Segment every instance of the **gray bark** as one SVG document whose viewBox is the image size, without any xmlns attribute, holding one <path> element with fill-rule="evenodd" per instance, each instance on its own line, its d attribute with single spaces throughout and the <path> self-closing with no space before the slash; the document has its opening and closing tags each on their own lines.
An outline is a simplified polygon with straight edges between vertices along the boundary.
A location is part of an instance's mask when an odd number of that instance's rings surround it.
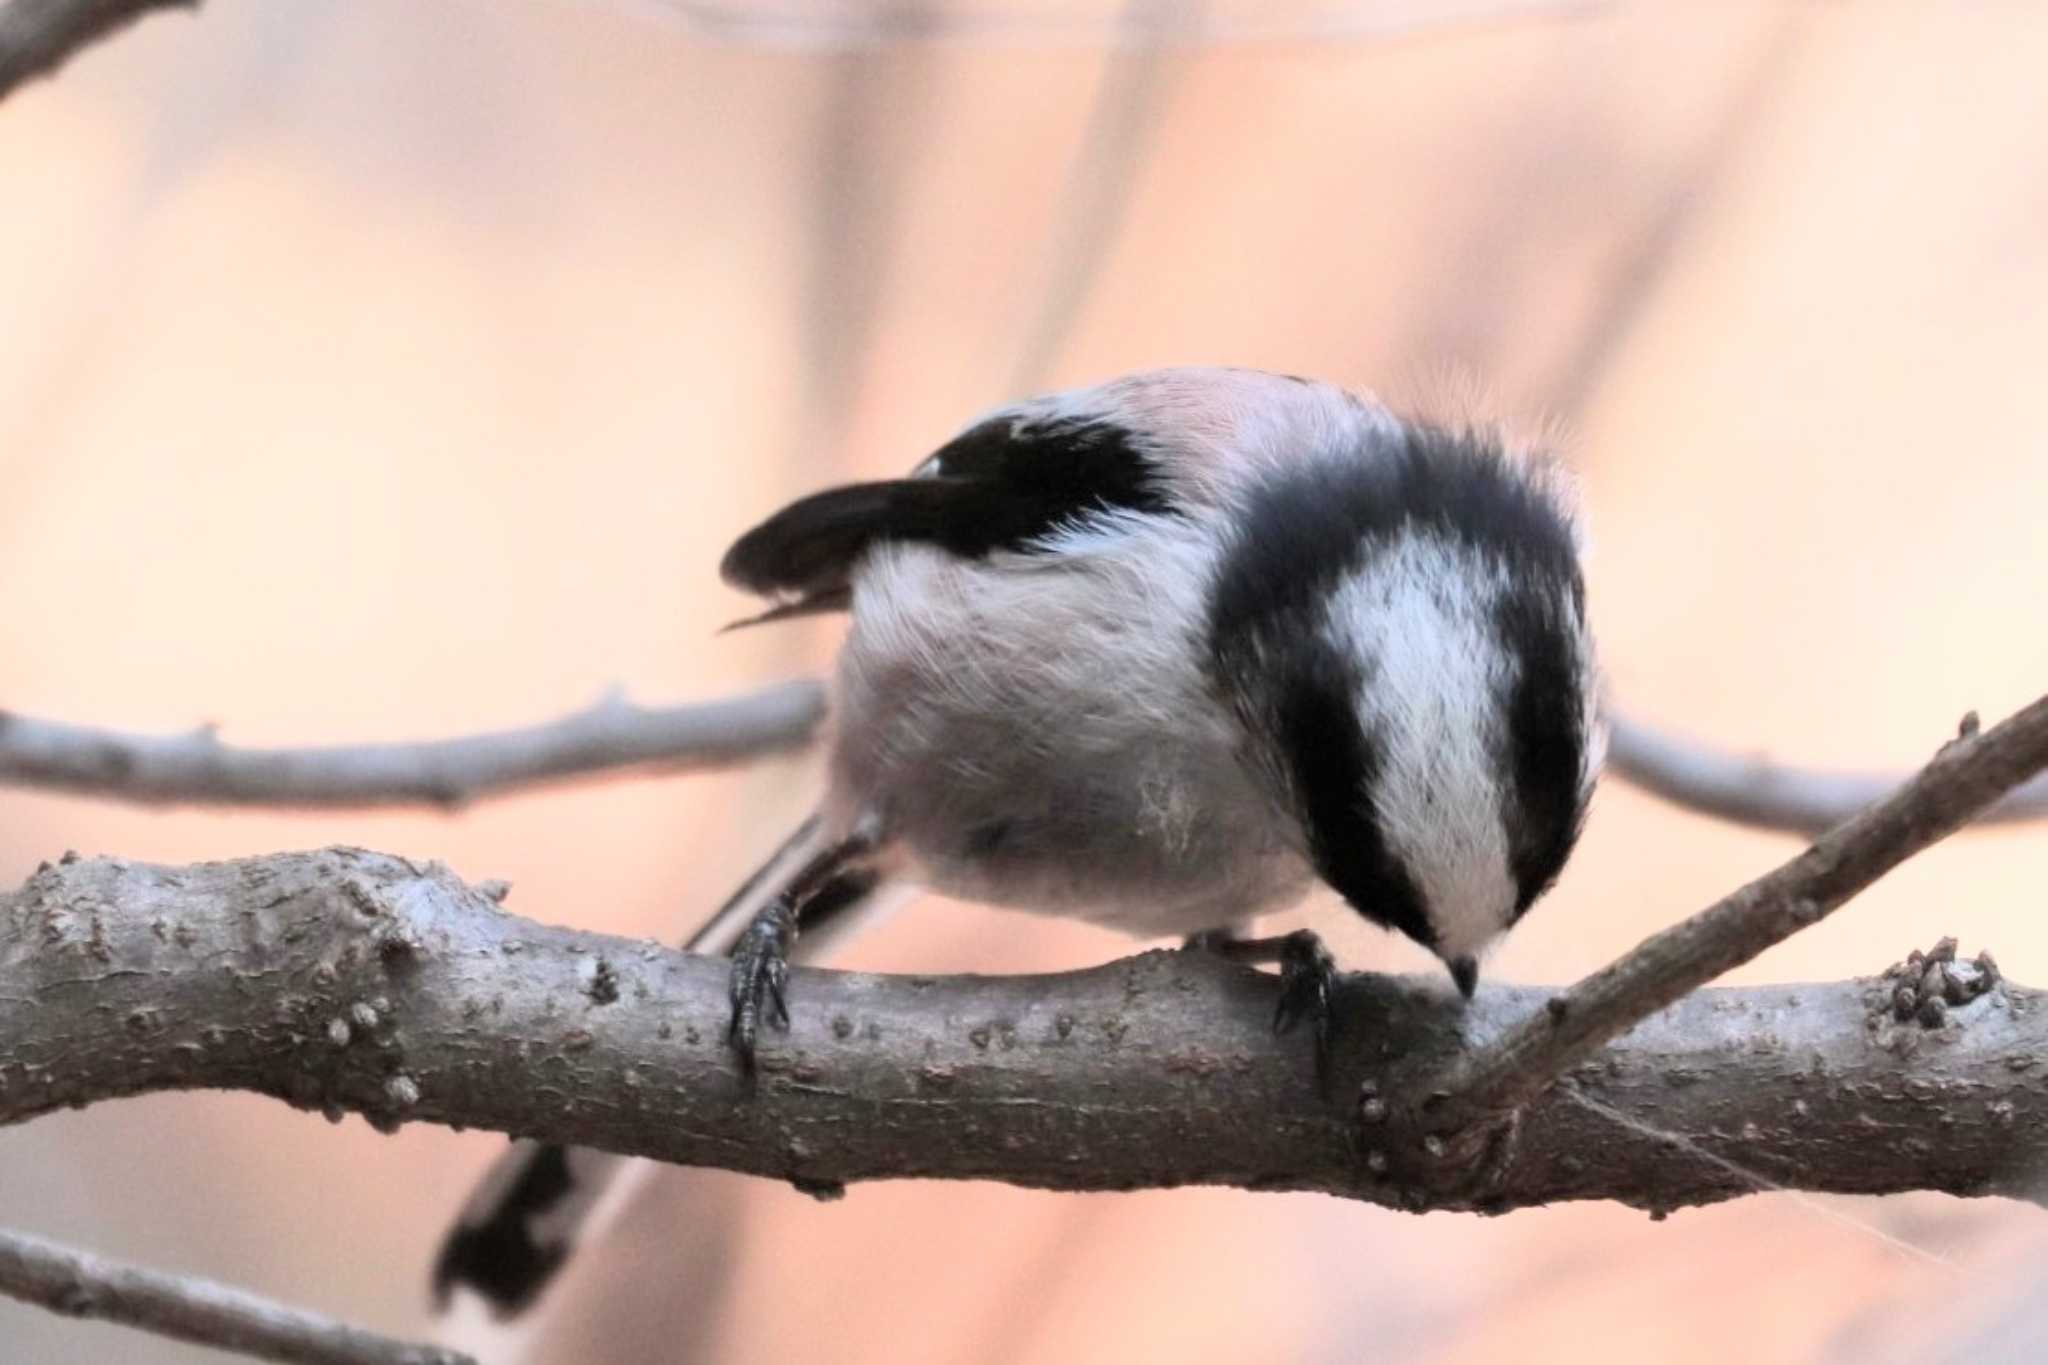
<svg viewBox="0 0 2048 1365">
<path fill-rule="evenodd" d="M 1331 1097 L 1318 1094 L 1308 1038 L 1271 1033 L 1274 979 L 1197 953 L 1155 951 L 1072 974 L 1009 978 L 885 977 L 803 970 L 791 980 L 792 1031 L 765 1037 L 757 1075 L 742 1074 L 725 1045 L 726 983 L 723 963 L 514 917 L 444 869 L 359 850 L 337 849 L 177 868 L 100 858 L 47 866 L 0 902 L 0 1122 L 151 1090 L 245 1089 L 387 1126 L 412 1120 L 476 1127 L 790 1180 L 821 1193 L 847 1181 L 893 1177 L 981 1178 L 1059 1190 L 1207 1184 L 1322 1191 L 1404 1207 L 1500 1210 L 1571 1199 L 1605 1198 L 1659 1211 L 1772 1186 L 1861 1193 L 1922 1189 L 2035 1197 L 2048 1157 L 2048 1035 L 2038 993 L 2003 982 L 1930 1028 L 1894 1017 L 1892 979 L 1698 992 L 1648 1019 L 1572 1071 L 1475 1157 L 1430 1131 L 1431 1088 L 1455 1062 L 1544 1008 L 1551 991 L 1493 986 L 1462 1009 L 1439 982 L 1359 976 L 1344 981 Z"/>
<path fill-rule="evenodd" d="M 815 682 L 794 682 L 718 701 L 669 707 L 642 707 L 614 694 L 570 715 L 535 725 L 430 741 L 286 748 L 246 748 L 223 743 L 211 727 L 161 735 L 139 734 L 0 711 L 0 783 L 65 791 L 145 804 L 244 805 L 305 808 L 427 804 L 452 809 L 484 797 L 544 784 L 635 771 L 702 771 L 806 746 L 824 715 L 823 691 Z"/>
<path fill-rule="evenodd" d="M 280 808 L 436 806 L 446 809 L 540 785 L 634 773 L 700 771 L 810 744 L 825 717 L 825 692 L 815 681 L 796 681 L 745 695 L 679 706 L 646 707 L 613 695 L 575 713 L 523 727 L 427 741 L 246 749 L 223 741 L 211 726 L 166 734 L 146 734 L 0 711 L 0 782 L 148 805 L 180 804 Z M 1609 756 L 1611 774 L 1679 806 L 1750 826 L 1812 835 L 1832 827 L 1909 781 L 1911 773 L 1835 772 L 1795 767 L 1693 743 L 1614 710 Z M 2048 816 L 2048 776 L 2017 787 L 1977 817 L 1982 823 L 2036 821 Z"/>
<path fill-rule="evenodd" d="M 238 1289 L 193 1277 L 170 1275 L 92 1255 L 23 1234 L 0 1231 L 0 1292 L 68 1316 L 125 1324 L 165 1336 L 291 1365 L 476 1365 L 472 1358 L 449 1349 L 400 1341 L 284 1305 Z"/>
</svg>

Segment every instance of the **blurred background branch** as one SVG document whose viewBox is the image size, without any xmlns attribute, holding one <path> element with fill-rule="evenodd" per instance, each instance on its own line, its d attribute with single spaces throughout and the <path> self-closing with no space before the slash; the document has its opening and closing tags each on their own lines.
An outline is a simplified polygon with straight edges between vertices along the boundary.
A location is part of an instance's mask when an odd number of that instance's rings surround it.
<svg viewBox="0 0 2048 1365">
<path fill-rule="evenodd" d="M 25 81 L 54 72 L 75 52 L 122 29 L 147 13 L 158 9 L 196 8 L 201 0 L 5 0 L 0 3 L 0 99 Z"/>
<path fill-rule="evenodd" d="M 616 692 L 569 716 L 512 729 L 409 743 L 253 748 L 224 743 L 213 726 L 151 736 L 0 711 L 0 783 L 150 805 L 180 804 L 291 808 L 406 806 L 462 807 L 471 802 L 551 784 L 633 774 L 669 774 L 722 768 L 808 746 L 825 716 L 825 689 L 814 681 L 795 681 L 718 701 L 662 707 L 636 705 Z M 1611 717 L 1610 764 L 1613 774 L 1684 809 L 1757 828 L 1809 835 L 1831 828 L 1900 787 L 1908 775 L 1802 768 L 1689 741 L 1617 712 Z M 2019 785 L 1974 818 L 1976 823 L 2036 821 L 2048 816 L 2048 777 Z"/>
<path fill-rule="evenodd" d="M 222 743 L 211 725 L 175 735 L 142 735 L 0 712 L 0 782 L 144 803 L 301 807 L 423 805 L 456 808 L 478 798 L 555 782 L 631 770 L 690 771 L 726 766 L 805 745 L 823 715 L 819 686 L 799 681 L 716 702 L 658 708 L 642 707 L 613 692 L 585 710 L 537 725 L 435 741 L 299 748 L 246 748 Z"/>
<path fill-rule="evenodd" d="M 1155 133 L 1171 97 L 1177 66 L 1172 48 L 1177 35 L 1200 27 L 1206 0 L 1125 0 L 1118 20 L 1140 39 L 1113 52 L 1101 73 L 1078 148 L 1070 164 L 1046 250 L 1047 269 L 1010 372 L 1009 383 L 997 402 L 1041 390 L 1067 343 L 1128 210 L 1149 138 Z"/>
<path fill-rule="evenodd" d="M 633 7 L 667 16 L 706 39 L 763 48 L 842 53 L 912 43 L 1131 43 L 1144 50 L 1164 44 L 1210 45 L 1248 43 L 1382 41 L 1450 26 L 1527 18 L 1571 17 L 1606 8 L 1609 0 L 1437 0 L 1412 6 L 1371 0 L 1301 18 L 1205 18 L 1200 4 L 1182 5 L 1176 0 L 1138 0 L 1113 19 L 1058 8 L 952 9 L 917 2 L 827 7 L 695 3 L 690 0 L 624 0 Z M 0 0 L 0 99 L 26 80 L 53 72 L 75 52 L 108 37 L 154 9 L 197 8 L 202 0 Z"/>
<path fill-rule="evenodd" d="M 0 1293 L 67 1316 L 111 1322 L 240 1355 L 300 1365 L 476 1365 L 470 1357 L 448 1349 L 394 1340 L 347 1324 L 270 1301 L 246 1291 L 195 1277 L 171 1275 L 101 1257 L 22 1233 L 0 1229 Z"/>
<path fill-rule="evenodd" d="M 1825 831 L 1895 790 L 1904 779 L 1903 773 L 1837 772 L 1790 766 L 1761 755 L 1735 753 L 1680 737 L 1626 715 L 1616 714 L 1611 719 L 1609 761 L 1612 774 L 1679 807 L 1755 828 L 1810 835 Z M 1975 817 L 1974 824 L 2037 821 L 2048 815 L 2048 781 L 2037 777 L 2012 790 Z"/>
<path fill-rule="evenodd" d="M 958 45 L 1128 44 L 1146 46 L 1160 41 L 1192 45 L 1385 41 L 1460 25 L 1574 17 L 1610 7 L 1612 0 L 1360 0 L 1320 7 L 1308 14 L 1204 17 L 1192 24 L 1171 13 L 1173 1 L 1144 0 L 1109 18 L 1075 5 L 907 6 L 886 3 L 831 8 L 784 4 L 701 3 L 696 0 L 619 0 L 635 8 L 668 16 L 704 39 L 758 47 L 813 52 L 913 43 L 942 43 Z M 1205 6 L 1193 2 L 1178 7 L 1199 12 Z"/>
</svg>

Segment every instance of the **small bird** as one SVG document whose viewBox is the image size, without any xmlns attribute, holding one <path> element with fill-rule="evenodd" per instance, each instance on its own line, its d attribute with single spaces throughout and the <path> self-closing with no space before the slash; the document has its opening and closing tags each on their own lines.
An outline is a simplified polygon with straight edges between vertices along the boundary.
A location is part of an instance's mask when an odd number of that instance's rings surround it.
<svg viewBox="0 0 2048 1365">
<path fill-rule="evenodd" d="M 1486 430 L 1424 423 L 1326 383 L 1243 369 L 1175 367 L 1004 406 L 969 426 L 901 479 L 853 484 L 801 498 L 738 539 L 721 564 L 725 579 L 775 604 L 743 625 L 844 610 L 852 616 L 833 679 L 828 791 L 819 810 L 687 946 L 732 954 L 730 1043 L 750 1065 L 764 1025 L 787 1026 L 787 963 L 896 886 L 1094 922 L 1280 966 L 1277 1026 L 1312 1025 L 1319 1069 L 1328 1051 L 1333 960 L 1310 930 L 1264 939 L 1239 936 L 1247 920 L 1292 906 L 1321 882 L 1372 923 L 1401 932 L 1440 958 L 1461 995 L 1474 993 L 1481 954 L 1552 885 L 1577 840 L 1604 751 L 1576 523 L 1558 471 Z M 615 1158 L 516 1143 L 441 1251 L 436 1291 L 466 1283 L 503 1314 L 529 1303 L 552 1275 Z"/>
</svg>

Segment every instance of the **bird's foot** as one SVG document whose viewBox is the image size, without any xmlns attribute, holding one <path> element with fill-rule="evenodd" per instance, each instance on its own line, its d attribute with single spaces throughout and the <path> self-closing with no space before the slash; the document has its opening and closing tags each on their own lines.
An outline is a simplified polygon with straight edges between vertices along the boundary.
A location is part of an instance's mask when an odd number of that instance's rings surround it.
<svg viewBox="0 0 2048 1365">
<path fill-rule="evenodd" d="M 1280 939 L 1279 958 L 1282 986 L 1274 1017 L 1274 1030 L 1280 1033 L 1291 1032 L 1305 1021 L 1311 1025 L 1314 1035 L 1318 1082 L 1327 1094 L 1332 1034 L 1331 992 L 1337 975 L 1334 960 L 1318 936 L 1309 930 L 1298 930 Z"/>
<path fill-rule="evenodd" d="M 1315 932 L 1304 929 L 1280 936 L 1256 939 L 1237 938 L 1226 929 L 1192 935 L 1183 943 L 1186 949 L 1212 952 L 1235 962 L 1279 964 L 1281 988 L 1273 1019 L 1275 1033 L 1289 1033 L 1305 1022 L 1313 1028 L 1316 1072 L 1319 1088 L 1328 1095 L 1333 1031 L 1332 989 L 1337 975 L 1334 960 Z"/>
<path fill-rule="evenodd" d="M 731 1016 L 728 1037 L 746 1070 L 753 1070 L 758 1030 L 763 1019 L 777 1028 L 787 1030 L 789 1023 L 786 995 L 789 951 L 795 937 L 796 917 L 792 908 L 779 898 L 759 912 L 733 950 L 730 980 Z"/>
</svg>

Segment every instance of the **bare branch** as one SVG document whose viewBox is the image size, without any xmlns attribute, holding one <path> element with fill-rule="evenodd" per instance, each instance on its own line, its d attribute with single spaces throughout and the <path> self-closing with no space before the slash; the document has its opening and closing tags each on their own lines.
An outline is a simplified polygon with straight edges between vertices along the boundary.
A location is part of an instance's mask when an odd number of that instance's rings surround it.
<svg viewBox="0 0 2048 1365">
<path fill-rule="evenodd" d="M 53 73 L 75 52 L 115 32 L 154 10 L 197 7 L 200 0 L 0 0 L 0 100 L 29 79 Z"/>
<path fill-rule="evenodd" d="M 223 744 L 211 727 L 170 735 L 143 735 L 0 712 L 0 782 L 141 803 L 305 807 L 358 807 L 426 804 L 449 808 L 543 783 L 570 781 L 626 771 L 701 771 L 805 746 L 824 717 L 824 689 L 815 681 L 796 681 L 739 697 L 672 707 L 641 707 L 614 696 L 562 719 L 510 730 L 412 743 L 253 749 Z M 1792 767 L 1684 741 L 1625 715 L 1611 718 L 1610 766 L 1614 775 L 1683 807 L 1751 826 L 1807 834 L 1829 829 L 1906 782 L 1905 774 L 1837 773 Z M 1978 818 L 1987 822 L 2048 819 L 2048 778 L 2015 789 Z"/>
<path fill-rule="evenodd" d="M 1466 1114 L 1509 1111 L 1637 1022 L 1827 915 L 1908 858 L 1957 830 L 2008 791 L 2048 767 L 2048 698 L 2044 696 L 1988 732 L 1976 733 L 1975 718 L 1908 783 L 1819 839 L 1799 856 L 1681 923 L 1663 931 L 1550 1001 L 1501 1037 L 1461 1061 L 1448 1087 Z"/>
<path fill-rule="evenodd" d="M 2012 1064 L 2048 1049 L 2048 1016 L 2035 993 L 2006 984 L 1953 1011 L 1929 1048 L 1917 1022 L 1896 1023 L 1887 981 L 1702 993 L 1609 1045 L 1583 1089 L 1605 1112 L 1560 1087 L 1530 1102 L 1516 1149 L 1476 1178 L 1400 1182 L 1359 1145 L 1361 1084 L 1394 1062 L 1424 1077 L 1441 1075 L 1474 1044 L 1509 1035 L 1551 992 L 1496 985 L 1462 1009 L 1439 981 L 1355 976 L 1340 986 L 1334 1104 L 1318 1090 L 1308 1042 L 1270 1032 L 1275 979 L 1197 952 L 1154 952 L 1075 974 L 1015 978 L 881 977 L 800 969 L 791 983 L 793 1029 L 766 1038 L 755 1075 L 738 1070 L 725 1043 L 727 965 L 637 942 L 549 927 L 509 915 L 445 870 L 354 849 L 180 867 L 85 859 L 46 867 L 0 901 L 0 1122 L 18 1122 L 68 1106 L 165 1089 L 238 1088 L 391 1126 L 406 1120 L 448 1123 L 798 1181 L 807 1190 L 884 1177 L 980 1178 L 1062 1190 L 1210 1184 L 1318 1190 L 1415 1208 L 1504 1208 L 1589 1197 L 1662 1208 L 1732 1197 L 1756 1184 L 1697 1152 L 1714 1149 L 1788 1187 L 1869 1192 L 1915 1188 L 2029 1194 L 2048 1157 L 2048 1091 Z M 1365 1110 L 1369 1130 L 1402 1141 L 1401 1097 Z"/>
<path fill-rule="evenodd" d="M 823 690 L 813 682 L 797 682 L 722 701 L 664 708 L 640 707 L 616 695 L 551 723 L 437 741 L 304 748 L 244 749 L 222 743 L 210 727 L 177 735 L 139 735 L 0 712 L 0 783 L 49 788 L 147 804 L 175 803 L 317 807 L 427 804 L 453 808 L 479 797 L 543 783 L 632 769 L 703 770 L 805 745 L 823 714 Z"/>
<path fill-rule="evenodd" d="M 441 1348 L 391 1339 L 201 1278 L 171 1275 L 111 1260 L 22 1233 L 0 1230 L 0 1293 L 70 1316 L 115 1322 L 168 1337 L 269 1360 L 310 1365 L 475 1365 L 468 1356 Z"/>
<path fill-rule="evenodd" d="M 1611 771 L 1633 784 L 1680 806 L 1749 826 L 1811 835 L 1829 829 L 1897 789 L 1909 779 L 1907 774 L 1825 772 L 1782 765 L 1762 757 L 1730 754 L 1679 738 L 1637 720 L 1615 715 L 1611 723 L 1609 758 Z M 2036 779 L 2008 793 L 1976 818 L 1980 822 L 2036 821 L 2048 817 L 2048 779 Z"/>
</svg>

